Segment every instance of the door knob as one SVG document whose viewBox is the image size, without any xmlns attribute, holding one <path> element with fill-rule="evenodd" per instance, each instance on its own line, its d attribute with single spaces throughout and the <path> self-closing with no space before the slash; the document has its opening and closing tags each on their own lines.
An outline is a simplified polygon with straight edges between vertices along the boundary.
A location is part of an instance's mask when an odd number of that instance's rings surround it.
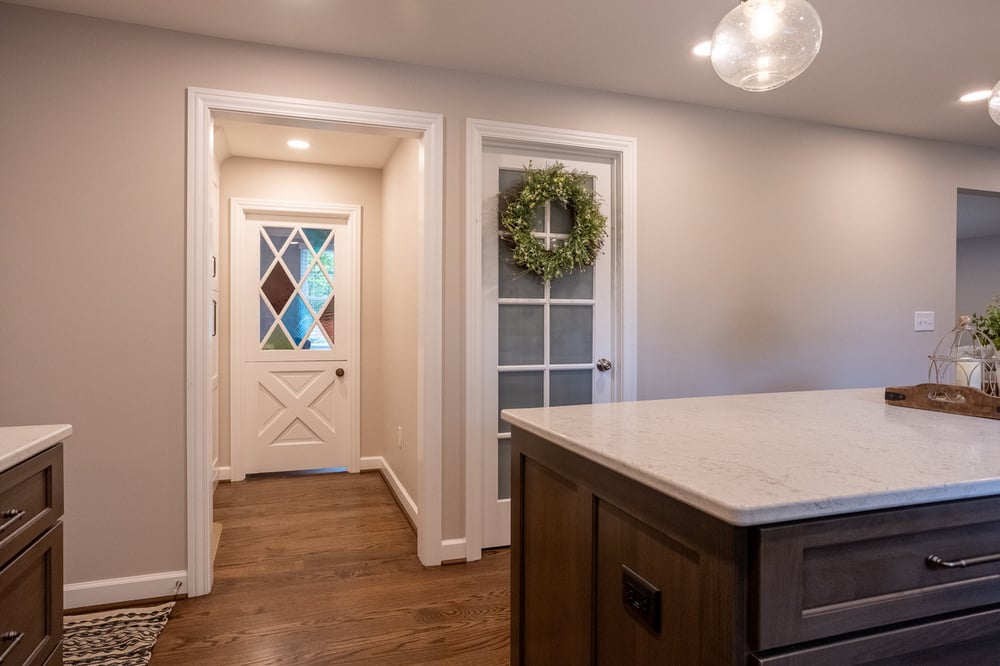
<svg viewBox="0 0 1000 666">
<path fill-rule="evenodd" d="M 611 361 L 605 358 L 600 358 L 596 363 L 596 367 L 600 372 L 606 372 L 612 369 L 613 365 Z"/>
<path fill-rule="evenodd" d="M 335 373 L 337 377 L 342 377 L 345 375 L 345 371 L 343 368 L 340 368 L 336 369 Z"/>
</svg>

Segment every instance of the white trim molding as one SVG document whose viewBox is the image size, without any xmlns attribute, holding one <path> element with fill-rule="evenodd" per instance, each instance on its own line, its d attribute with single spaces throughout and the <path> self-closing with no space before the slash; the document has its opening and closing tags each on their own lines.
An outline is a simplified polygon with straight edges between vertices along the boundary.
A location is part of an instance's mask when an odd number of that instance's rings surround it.
<svg viewBox="0 0 1000 666">
<path fill-rule="evenodd" d="M 64 585 L 64 606 L 66 610 L 151 599 L 155 599 L 187 594 L 187 571 L 168 571 L 143 575 L 70 584 Z"/>
<path fill-rule="evenodd" d="M 360 467 L 362 471 L 379 471 L 389 486 L 413 525 L 417 525 L 418 507 L 405 487 L 401 482 L 389 463 L 383 456 L 372 456 L 360 458 Z"/>
<path fill-rule="evenodd" d="M 483 455 L 481 445 L 484 414 L 477 387 L 483 386 L 482 357 L 482 201 L 482 155 L 486 147 L 541 150 L 559 157 L 610 160 L 612 168 L 612 203 L 615 222 L 611 246 L 614 252 L 613 286 L 615 305 L 612 347 L 619 372 L 614 401 L 636 400 L 636 360 L 637 216 L 637 139 L 629 137 L 469 118 L 467 122 L 465 171 L 466 237 L 465 275 L 466 293 L 466 373 L 465 526 L 466 530 L 465 547 L 467 561 L 480 560 L 483 540 L 482 520 L 483 512 Z"/>
<path fill-rule="evenodd" d="M 292 124 L 327 129 L 366 129 L 404 136 L 417 136 L 421 143 L 421 196 L 418 286 L 418 430 L 417 434 L 418 484 L 417 495 L 422 501 L 417 523 L 418 558 L 427 566 L 441 563 L 442 312 L 443 172 L 443 115 L 191 87 L 187 89 L 186 244 L 186 344 L 187 582 L 189 596 L 208 594 L 212 585 L 211 545 L 213 468 L 212 463 L 209 353 L 210 345 L 210 246 L 208 216 L 213 160 L 211 138 L 213 114 L 238 113 L 281 119 Z"/>
<path fill-rule="evenodd" d="M 241 255 L 241 235 L 235 231 L 236 226 L 245 224 L 247 215 L 268 214 L 329 218 L 343 220 L 350 229 L 350 265 L 353 271 L 353 292 L 350 296 L 350 341 L 348 357 L 355 368 L 360 367 L 361 351 L 361 335 L 362 211 L 360 205 L 303 201 L 289 201 L 235 197 L 230 200 L 229 218 L 231 222 L 230 236 L 231 268 L 232 275 L 239 275 L 246 267 L 247 258 Z M 242 308 L 233 306 L 231 314 L 232 322 L 230 328 L 230 430 L 233 440 L 230 447 L 230 480 L 243 481 L 246 475 L 245 434 L 245 407 L 242 389 L 245 380 L 244 349 L 234 338 L 233 331 L 243 331 L 246 324 Z M 360 446 L 360 413 L 361 405 L 360 380 L 348 381 L 348 408 L 350 423 L 347 430 L 353 434 L 349 447 L 348 472 L 359 472 Z M 230 303 L 235 303 L 233 296 L 240 289 L 238 280 L 230 279 Z"/>
</svg>

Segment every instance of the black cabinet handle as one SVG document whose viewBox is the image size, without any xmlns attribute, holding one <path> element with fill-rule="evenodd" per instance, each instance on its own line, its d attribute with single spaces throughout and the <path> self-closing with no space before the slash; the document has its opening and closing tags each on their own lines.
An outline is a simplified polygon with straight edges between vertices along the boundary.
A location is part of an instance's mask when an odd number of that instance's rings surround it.
<svg viewBox="0 0 1000 666">
<path fill-rule="evenodd" d="M 925 562 L 929 568 L 943 568 L 947 569 L 956 568 L 962 568 L 1000 561 L 1000 553 L 951 561 L 945 560 L 935 555 L 927 555 Z"/>
<path fill-rule="evenodd" d="M 5 520 L 0 526 L 0 533 L 3 533 L 6 529 L 25 516 L 26 512 L 24 510 L 10 509 L 6 509 L 0 516 Z"/>
<path fill-rule="evenodd" d="M 0 655 L 0 663 L 1 665 L 4 661 L 20 642 L 24 636 L 24 632 L 18 632 L 11 631 L 0 634 L 0 641 L 6 642 L 8 641 L 12 641 L 10 645 Z"/>
</svg>

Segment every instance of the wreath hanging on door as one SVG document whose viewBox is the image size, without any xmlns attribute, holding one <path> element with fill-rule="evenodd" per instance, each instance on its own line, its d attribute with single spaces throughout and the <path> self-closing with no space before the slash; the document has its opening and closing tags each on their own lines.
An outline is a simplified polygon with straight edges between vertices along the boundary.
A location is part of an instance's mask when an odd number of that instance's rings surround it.
<svg viewBox="0 0 1000 666">
<path fill-rule="evenodd" d="M 548 280 L 561 277 L 577 268 L 582 268 L 592 265 L 603 245 L 606 234 L 606 217 L 600 212 L 598 196 L 588 187 L 588 174 L 569 170 L 560 163 L 541 169 L 532 168 L 530 163 L 525 169 L 523 181 L 506 192 L 500 194 L 501 211 L 500 224 L 511 235 L 502 239 L 512 244 L 514 263 Z M 542 240 L 532 234 L 536 211 L 550 201 L 555 205 L 562 205 L 569 213 L 572 225 L 567 239 L 552 242 L 552 248 L 546 248 Z"/>
</svg>

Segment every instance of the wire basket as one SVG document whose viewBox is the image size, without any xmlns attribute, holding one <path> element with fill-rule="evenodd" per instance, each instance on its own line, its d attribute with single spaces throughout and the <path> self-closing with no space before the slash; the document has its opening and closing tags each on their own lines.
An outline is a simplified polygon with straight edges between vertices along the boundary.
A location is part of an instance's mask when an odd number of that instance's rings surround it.
<svg viewBox="0 0 1000 666">
<path fill-rule="evenodd" d="M 1000 377 L 998 373 L 1000 357 L 990 338 L 974 325 L 971 317 L 962 315 L 954 329 L 941 339 L 931 356 L 928 377 L 930 383 L 955 385 L 977 389 L 990 396 L 1000 396 Z"/>
</svg>

